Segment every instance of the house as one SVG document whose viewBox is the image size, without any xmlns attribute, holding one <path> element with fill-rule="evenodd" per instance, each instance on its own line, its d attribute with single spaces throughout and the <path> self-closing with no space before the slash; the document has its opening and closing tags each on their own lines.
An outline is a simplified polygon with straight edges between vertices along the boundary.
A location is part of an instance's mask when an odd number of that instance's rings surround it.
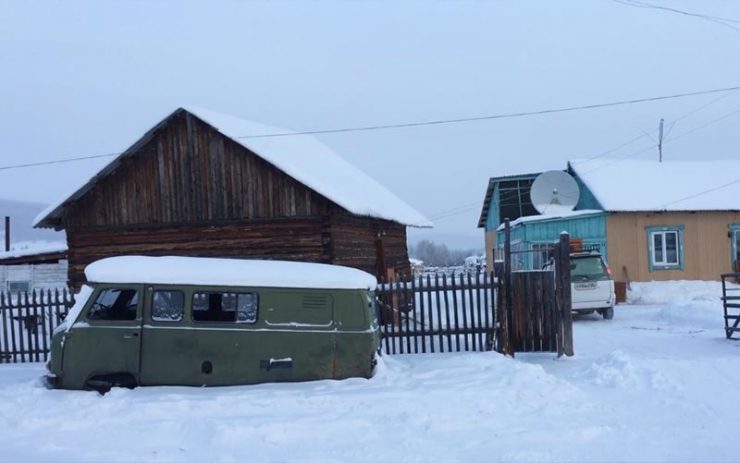
<svg viewBox="0 0 740 463">
<path fill-rule="evenodd" d="M 68 264 L 67 257 L 67 245 L 63 242 L 20 242 L 15 244 L 13 249 L 0 253 L 0 291 L 9 291 L 13 293 L 22 292 L 29 292 L 37 290 L 58 289 L 66 288 Z"/>
<path fill-rule="evenodd" d="M 544 215 L 532 214 L 510 215 L 512 249 L 536 252 L 518 253 L 512 259 L 513 268 L 537 268 L 546 255 L 545 247 L 555 240 L 561 231 L 566 231 L 584 245 L 598 245 L 606 257 L 617 281 L 677 280 L 681 279 L 718 280 L 721 274 L 740 268 L 740 161 L 681 161 L 663 162 L 636 160 L 593 159 L 569 161 L 566 170 L 580 187 L 580 197 L 573 211 Z M 503 238 L 502 215 L 496 213 L 502 208 L 496 195 L 497 184 L 489 188 L 491 199 L 486 199 L 478 226 L 485 227 L 487 248 L 500 247 Z"/>
<path fill-rule="evenodd" d="M 431 227 L 427 219 L 384 187 L 312 137 L 305 135 L 284 135 L 290 132 L 200 108 L 178 108 L 153 127 L 131 146 L 70 195 L 51 205 L 36 218 L 35 226 L 65 230 L 69 249 L 69 282 L 74 288 L 84 283 L 84 266 L 100 258 L 121 255 L 171 255 L 274 259 L 341 264 L 384 276 L 392 272 L 409 275 L 410 270 L 406 241 L 406 227 Z"/>
</svg>

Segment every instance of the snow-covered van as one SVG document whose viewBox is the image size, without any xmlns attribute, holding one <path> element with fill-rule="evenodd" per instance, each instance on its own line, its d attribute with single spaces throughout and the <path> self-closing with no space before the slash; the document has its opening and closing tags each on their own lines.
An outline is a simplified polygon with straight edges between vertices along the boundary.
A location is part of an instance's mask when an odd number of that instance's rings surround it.
<svg viewBox="0 0 740 463">
<path fill-rule="evenodd" d="M 107 389 L 112 386 L 169 385 L 213 386 L 371 376 L 379 343 L 379 330 L 373 293 L 376 285 L 375 277 L 359 270 L 335 265 L 290 262 L 208 258 L 123 256 L 104 259 L 91 264 L 84 270 L 89 284 L 82 288 L 72 309 L 53 335 L 47 377 L 51 386 L 70 389 Z"/>
</svg>

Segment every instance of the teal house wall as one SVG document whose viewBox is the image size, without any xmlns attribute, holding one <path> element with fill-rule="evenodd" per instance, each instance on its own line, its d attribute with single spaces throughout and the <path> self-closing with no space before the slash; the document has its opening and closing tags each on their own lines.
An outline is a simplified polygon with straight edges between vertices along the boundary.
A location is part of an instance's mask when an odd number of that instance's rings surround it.
<svg viewBox="0 0 740 463">
<path fill-rule="evenodd" d="M 580 190 L 579 200 L 575 207 L 575 210 L 595 210 L 593 209 L 603 210 L 603 207 L 583 181 L 571 167 L 569 163 L 568 165 L 567 171 L 575 180 Z"/>
<path fill-rule="evenodd" d="M 534 269 L 540 263 L 543 256 L 537 258 L 533 252 L 518 252 L 521 251 L 532 251 L 557 241 L 561 232 L 567 231 L 572 239 L 582 239 L 584 246 L 595 245 L 599 246 L 604 257 L 608 260 L 608 251 L 606 247 L 606 212 L 596 212 L 568 217 L 536 219 L 532 217 L 528 220 L 513 224 L 511 228 L 512 256 L 512 262 L 513 268 L 520 270 Z M 504 232 L 501 228 L 497 233 L 497 242 L 502 249 L 504 240 Z"/>
</svg>

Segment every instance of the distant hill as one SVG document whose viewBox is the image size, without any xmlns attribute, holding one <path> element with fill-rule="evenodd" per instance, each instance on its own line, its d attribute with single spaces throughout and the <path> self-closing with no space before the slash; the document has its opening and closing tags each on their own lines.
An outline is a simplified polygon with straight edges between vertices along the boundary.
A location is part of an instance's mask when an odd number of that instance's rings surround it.
<svg viewBox="0 0 740 463">
<path fill-rule="evenodd" d="M 0 249 L 4 244 L 5 235 L 4 224 L 4 216 L 10 216 L 10 230 L 11 244 L 26 241 L 62 241 L 66 242 L 66 237 L 64 232 L 57 232 L 50 229 L 33 229 L 32 224 L 37 215 L 48 206 L 46 204 L 0 199 Z"/>
</svg>

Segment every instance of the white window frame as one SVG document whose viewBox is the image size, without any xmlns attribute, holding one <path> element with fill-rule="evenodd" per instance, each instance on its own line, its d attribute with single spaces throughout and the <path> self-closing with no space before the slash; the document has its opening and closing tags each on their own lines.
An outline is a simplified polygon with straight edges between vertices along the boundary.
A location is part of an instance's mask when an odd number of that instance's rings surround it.
<svg viewBox="0 0 740 463">
<path fill-rule="evenodd" d="M 651 262 L 654 267 L 679 267 L 681 263 L 680 260 L 680 235 L 678 230 L 663 230 L 659 231 L 654 231 L 650 232 L 650 237 L 652 245 Z M 669 262 L 667 258 L 668 255 L 667 250 L 667 241 L 666 236 L 672 233 L 675 237 L 676 248 L 675 252 L 676 258 L 676 262 Z M 656 256 L 657 251 L 655 244 L 655 235 L 661 235 L 661 241 L 662 261 L 657 261 Z"/>
</svg>

